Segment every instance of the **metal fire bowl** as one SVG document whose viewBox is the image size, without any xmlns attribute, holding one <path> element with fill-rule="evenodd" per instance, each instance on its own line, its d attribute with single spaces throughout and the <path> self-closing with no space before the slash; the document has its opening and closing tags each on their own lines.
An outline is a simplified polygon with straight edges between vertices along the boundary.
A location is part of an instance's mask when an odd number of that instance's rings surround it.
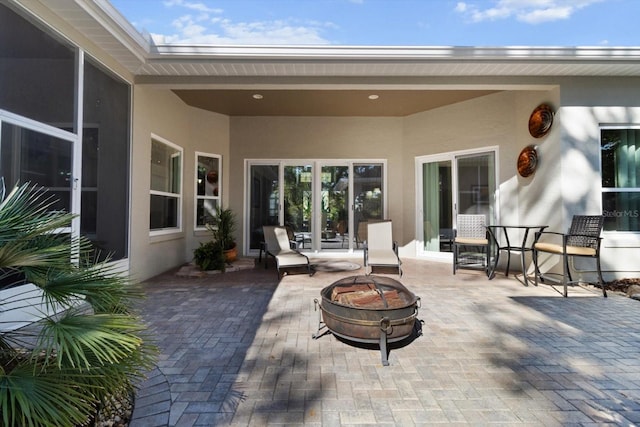
<svg viewBox="0 0 640 427">
<path fill-rule="evenodd" d="M 384 335 L 387 342 L 396 342 L 408 337 L 412 334 L 418 311 L 418 304 L 419 298 L 396 280 L 379 276 L 370 275 L 366 276 L 353 276 L 342 279 L 324 288 L 321 292 L 322 302 L 320 306 L 324 323 L 332 333 L 343 338 L 359 342 L 378 343 Z M 397 290 L 400 297 L 404 304 L 399 307 L 381 309 L 349 306 L 330 300 L 334 287 L 355 285 L 372 283 L 381 291 Z"/>
</svg>

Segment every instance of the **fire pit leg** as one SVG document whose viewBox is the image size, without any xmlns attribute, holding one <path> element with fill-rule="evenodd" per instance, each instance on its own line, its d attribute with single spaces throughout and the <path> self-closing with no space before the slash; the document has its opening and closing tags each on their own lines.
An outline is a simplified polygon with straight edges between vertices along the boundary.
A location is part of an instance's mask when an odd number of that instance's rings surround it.
<svg viewBox="0 0 640 427">
<path fill-rule="evenodd" d="M 319 303 L 318 299 L 314 299 L 314 310 L 315 310 L 317 314 L 317 318 L 318 326 L 317 330 L 312 336 L 313 339 L 317 339 L 321 336 L 320 332 L 323 326 L 323 324 L 321 314 L 321 310 L 317 309 L 319 308 Z"/>
<path fill-rule="evenodd" d="M 380 330 L 381 330 L 380 334 L 379 345 L 381 354 L 382 364 L 384 366 L 389 366 L 387 346 L 387 333 L 390 327 L 390 323 L 388 318 L 385 317 L 380 320 Z"/>
</svg>

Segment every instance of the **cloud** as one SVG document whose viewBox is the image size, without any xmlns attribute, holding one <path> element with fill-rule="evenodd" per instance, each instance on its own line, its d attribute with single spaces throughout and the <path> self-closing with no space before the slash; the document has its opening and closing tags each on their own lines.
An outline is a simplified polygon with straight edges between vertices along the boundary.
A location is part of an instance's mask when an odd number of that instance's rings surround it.
<svg viewBox="0 0 640 427">
<path fill-rule="evenodd" d="M 224 11 L 221 9 L 211 8 L 207 6 L 203 3 L 181 0 L 166 0 L 162 3 L 167 7 L 175 7 L 173 6 L 183 7 L 192 10 L 207 13 L 221 13 Z"/>
<path fill-rule="evenodd" d="M 319 45 L 329 44 L 328 40 L 324 39 L 321 34 L 325 29 L 335 27 L 335 24 L 313 21 L 302 23 L 298 23 L 292 20 L 279 20 L 244 22 L 235 22 L 229 19 L 219 16 L 203 19 L 208 15 L 204 14 L 195 15 L 187 14 L 176 19 L 171 23 L 176 33 L 171 35 L 151 34 L 153 41 L 157 44 L 204 44 L 267 45 L 283 44 L 290 45 L 310 44 Z M 172 0 L 176 2 L 181 0 Z"/>
<path fill-rule="evenodd" d="M 603 0 L 493 0 L 493 6 L 483 8 L 472 2 L 460 2 L 456 4 L 455 11 L 466 16 L 474 22 L 493 21 L 503 19 L 514 18 L 518 21 L 533 24 L 569 19 L 575 12 Z"/>
</svg>

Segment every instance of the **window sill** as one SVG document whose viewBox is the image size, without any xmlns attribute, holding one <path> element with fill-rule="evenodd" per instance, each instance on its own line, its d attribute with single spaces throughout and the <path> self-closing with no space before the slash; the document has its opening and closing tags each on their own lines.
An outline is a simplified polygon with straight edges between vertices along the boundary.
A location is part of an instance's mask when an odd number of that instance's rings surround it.
<svg viewBox="0 0 640 427">
<path fill-rule="evenodd" d="M 634 232 L 606 232 L 603 234 L 604 238 L 602 243 L 604 247 L 609 248 L 635 248 L 640 247 L 640 233 Z"/>
<path fill-rule="evenodd" d="M 168 231 L 151 234 L 150 233 L 149 240 L 151 244 L 174 240 L 184 239 L 184 232 L 180 230 L 181 231 Z"/>
</svg>

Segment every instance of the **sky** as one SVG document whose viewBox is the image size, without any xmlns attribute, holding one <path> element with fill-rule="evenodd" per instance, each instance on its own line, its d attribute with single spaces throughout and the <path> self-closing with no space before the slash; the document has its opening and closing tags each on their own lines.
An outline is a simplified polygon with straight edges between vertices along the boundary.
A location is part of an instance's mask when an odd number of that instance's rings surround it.
<svg viewBox="0 0 640 427">
<path fill-rule="evenodd" d="M 262 45 L 394 46 L 472 46 L 479 47 L 502 46 L 605 46 L 609 47 L 640 46 L 640 34 L 637 30 L 637 22 L 640 17 L 640 0 L 168 0 L 109 0 L 141 33 L 151 36 L 155 44 Z"/>
</svg>

